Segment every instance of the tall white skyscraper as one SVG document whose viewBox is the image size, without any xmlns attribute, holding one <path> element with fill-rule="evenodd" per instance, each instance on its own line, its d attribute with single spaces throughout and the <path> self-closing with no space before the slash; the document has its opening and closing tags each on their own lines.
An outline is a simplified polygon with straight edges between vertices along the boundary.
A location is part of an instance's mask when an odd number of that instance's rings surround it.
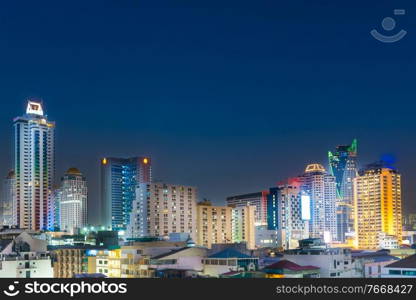
<svg viewBox="0 0 416 300">
<path fill-rule="evenodd" d="M 87 225 L 87 182 L 85 178 L 77 168 L 70 168 L 63 177 L 60 192 L 61 190 L 61 196 L 59 206 L 60 229 L 66 231 L 73 233 L 75 228 L 81 228 Z"/>
<path fill-rule="evenodd" d="M 311 237 L 323 238 L 326 242 L 337 241 L 337 221 L 336 206 L 337 202 L 336 193 L 336 184 L 335 177 L 327 173 L 324 167 L 319 164 L 310 164 L 307 167 L 303 175 L 299 176 L 302 186 L 302 191 L 310 197 L 310 205 L 311 209 L 310 224 L 309 228 Z"/>
<path fill-rule="evenodd" d="M 55 158 L 54 135 L 55 123 L 48 121 L 41 104 L 33 101 L 28 101 L 26 115 L 14 118 L 14 165 L 16 180 L 16 201 L 17 223 L 20 227 L 35 230 L 45 229 L 53 227 L 50 216 L 52 215 L 51 208 L 51 195 L 55 170 Z"/>
</svg>

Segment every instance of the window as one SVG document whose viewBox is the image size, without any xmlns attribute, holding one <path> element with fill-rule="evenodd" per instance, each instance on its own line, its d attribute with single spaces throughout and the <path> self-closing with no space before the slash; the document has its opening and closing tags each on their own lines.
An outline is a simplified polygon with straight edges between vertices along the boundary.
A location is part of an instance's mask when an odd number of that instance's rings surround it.
<svg viewBox="0 0 416 300">
<path fill-rule="evenodd" d="M 416 271 L 411 271 L 403 270 L 402 273 L 402 275 L 409 276 L 416 276 Z"/>
<path fill-rule="evenodd" d="M 389 274 L 392 275 L 401 275 L 401 270 L 389 270 Z"/>
</svg>

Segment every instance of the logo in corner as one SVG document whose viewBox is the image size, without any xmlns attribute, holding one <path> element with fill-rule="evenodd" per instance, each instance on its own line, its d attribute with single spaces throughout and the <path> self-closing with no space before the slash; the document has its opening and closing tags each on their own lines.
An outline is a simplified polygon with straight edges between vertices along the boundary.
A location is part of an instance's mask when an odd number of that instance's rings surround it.
<svg viewBox="0 0 416 300">
<path fill-rule="evenodd" d="M 374 29 L 369 33 L 377 40 L 384 43 L 394 43 L 401 40 L 407 33 L 407 31 L 402 29 L 397 33 L 393 35 L 385 35 L 379 32 L 375 29 Z M 396 20 L 390 17 L 387 17 L 382 20 L 382 26 L 385 31 L 388 32 L 392 31 L 396 26 Z M 394 11 L 394 15 L 404 15 L 406 14 L 406 10 L 404 9 L 395 9 Z"/>
<path fill-rule="evenodd" d="M 20 291 L 16 289 L 16 285 L 17 286 L 19 282 L 18 281 L 14 281 L 14 283 L 9 285 L 7 289 L 3 291 L 5 295 L 12 297 L 13 297 L 19 294 L 20 292 Z"/>
</svg>

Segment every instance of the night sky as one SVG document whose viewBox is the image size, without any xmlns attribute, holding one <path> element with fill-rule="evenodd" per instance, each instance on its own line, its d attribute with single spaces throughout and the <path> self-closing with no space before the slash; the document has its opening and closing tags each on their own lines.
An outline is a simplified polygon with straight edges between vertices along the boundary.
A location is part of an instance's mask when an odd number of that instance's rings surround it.
<svg viewBox="0 0 416 300">
<path fill-rule="evenodd" d="M 286 177 L 300 174 L 308 163 L 317 162 L 327 165 L 327 151 L 358 137 L 360 165 L 376 161 L 385 153 L 395 157 L 397 167 L 403 175 L 405 211 L 416 211 L 416 123 L 415 118 L 416 73 L 416 1 L 366 1 L 260 0 L 252 1 L 200 0 L 162 1 L 158 0 L 68 1 L 0 1 L 0 173 L 5 176 L 12 165 L 12 118 L 24 113 L 26 100 L 33 97 L 42 99 L 49 118 L 57 122 L 57 176 L 61 177 L 67 168 L 75 166 L 86 175 L 89 183 L 91 223 L 95 221 L 95 204 L 98 199 L 99 158 L 105 156 L 152 155 L 155 179 L 173 183 L 198 186 L 200 199 L 206 198 L 222 204 L 227 196 L 266 189 Z M 368 32 L 374 28 L 385 34 L 380 23 L 387 16 L 395 17 L 398 29 L 407 29 L 408 35 L 398 43 L 384 44 L 372 38 Z M 406 9 L 406 16 L 393 16 L 394 8 Z"/>
</svg>

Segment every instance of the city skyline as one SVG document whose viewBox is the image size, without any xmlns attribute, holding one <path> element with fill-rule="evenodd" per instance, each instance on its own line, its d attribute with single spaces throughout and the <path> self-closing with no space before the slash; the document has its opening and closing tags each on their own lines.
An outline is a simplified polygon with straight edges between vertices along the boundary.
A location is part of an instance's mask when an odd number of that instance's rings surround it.
<svg viewBox="0 0 416 300">
<path fill-rule="evenodd" d="M 132 159 L 137 159 L 139 163 L 143 163 L 142 159 L 146 159 L 146 165 L 148 158 L 150 162 L 151 153 L 150 155 L 133 158 L 114 158 L 114 155 L 109 155 L 105 157 L 98 157 L 99 164 L 97 166 L 98 173 L 102 172 L 102 168 L 107 164 L 107 160 L 111 161 L 112 159 L 128 161 Z M 88 219 L 88 223 L 90 224 L 103 225 L 102 220 L 100 220 L 101 214 L 96 211 L 98 210 L 94 210 L 92 215 L 89 211 Z M 88 198 L 88 207 L 93 206 L 100 208 L 99 211 L 102 209 L 102 206 L 105 201 L 98 197 L 98 202 L 95 198 L 91 201 L 90 195 Z M 268 187 L 264 185 L 260 187 L 255 191 L 244 191 L 247 192 L 262 193 L 263 191 L 276 186 L 278 182 L 284 180 L 284 178 L 279 178 L 275 183 Z M 232 195 L 231 193 L 227 195 L 226 194 L 225 198 L 212 201 L 217 205 L 222 205 L 227 202 L 227 198 Z M 333 159 L 331 158 L 327 161 L 322 163 L 322 164 L 327 172 L 331 172 L 330 169 L 331 167 L 329 162 Z M 358 170 L 362 170 L 366 168 L 369 163 L 362 165 L 362 162 L 360 165 L 360 155 L 358 155 L 358 163 L 359 167 Z M 393 157 L 386 155 L 384 159 L 389 160 L 388 163 L 395 165 L 396 163 Z M 47 110 L 45 108 L 44 101 L 39 101 L 42 105 L 44 111 L 40 112 L 47 118 L 48 117 Z M 64 176 L 65 170 L 63 174 L 57 173 L 54 184 L 59 186 L 59 182 L 58 178 Z M 292 174 L 286 175 L 286 179 L 287 178 L 295 176 L 299 176 L 303 173 L 301 171 L 296 175 L 293 170 Z M 198 193 L 198 200 L 207 199 L 204 194 Z M 36 104 L 35 100 L 27 100 L 27 104 L 26 111 L 32 102 Z M 99 190 L 95 191 L 93 189 L 93 195 L 95 192 L 95 196 L 103 194 Z M 353 138 L 353 142 L 356 152 L 357 144 L 357 139 Z M 403 205 L 406 208 L 406 198 L 404 198 Z M 404 210 L 404 216 L 413 211 L 408 212 Z M 155 179 L 156 182 L 162 182 L 163 180 L 159 179 Z M 174 184 L 183 184 L 180 182 L 178 183 L 173 179 Z M 347 147 L 340 144 L 336 147 Z M 102 175 L 98 174 L 99 180 L 101 180 Z M 98 184 L 98 189 L 101 189 L 102 185 Z M 72 166 L 68 168 L 76 167 L 75 168 L 79 166 Z M 372 163 L 379 160 L 375 160 L 370 163 Z M 10 168 L 8 172 L 13 169 L 14 168 Z M 138 176 L 144 176 L 143 173 Z M 195 184 L 198 188 L 199 190 L 199 185 Z M 57 128 L 53 127 L 54 131 Z M 239 194 L 234 192 L 234 195 Z M 153 157 L 152 159 L 152 166 L 153 164 Z M 381 160 L 384 158 L 383 157 L 379 159 Z M 48 221 L 50 223 L 54 221 Z M 52 124 L 55 126 L 55 123 Z M 147 176 L 151 175 L 144 175 Z"/>
<path fill-rule="evenodd" d="M 0 152 L 0 164 L 4 178 L 11 166 L 12 148 L 10 120 L 24 110 L 27 98 L 42 98 L 51 119 L 57 121 L 57 176 L 61 176 L 69 167 L 79 167 L 88 179 L 91 203 L 98 203 L 99 177 L 99 158 L 108 156 L 127 157 L 152 154 L 155 180 L 198 186 L 201 196 L 219 204 L 231 195 L 251 193 L 267 189 L 284 178 L 299 175 L 308 163 L 321 163 L 328 169 L 326 152 L 357 138 L 359 143 L 359 168 L 389 153 L 397 158 L 397 167 L 403 175 L 404 207 L 406 212 L 416 211 L 416 162 L 413 157 L 416 144 L 412 105 L 414 94 L 414 38 L 410 35 L 394 45 L 381 44 L 372 38 L 368 31 L 378 26 L 382 18 L 392 14 L 392 4 L 383 2 L 375 6 L 360 1 L 307 3 L 295 0 L 285 4 L 260 1 L 254 5 L 244 1 L 228 6 L 226 1 L 202 1 L 192 4 L 170 4 L 166 6 L 149 3 L 103 3 L 96 1 L 83 2 L 83 10 L 72 4 L 56 5 L 53 1 L 41 8 L 28 0 L 25 9 L 13 2 L 1 4 L 0 52 L 2 57 L 1 82 L 0 138 L 3 146 Z M 397 26 L 409 30 L 415 26 L 415 18 L 404 16 L 399 18 Z M 410 9 L 415 5 L 399 1 L 394 4 Z"/>
<path fill-rule="evenodd" d="M 271 287 L 227 284 L 219 289 L 205 284 L 192 293 L 180 280 L 163 290 L 184 291 L 195 298 L 205 288 L 213 299 L 225 288 L 234 296 L 260 297 L 262 293 L 278 296 L 402 295 L 415 293 L 411 279 L 416 277 L 416 150 L 415 94 L 416 2 L 408 0 L 378 1 L 376 6 L 368 1 L 293 0 L 289 1 L 257 0 L 139 1 L 85 0 L 0 1 L 0 241 L 0 278 L 8 279 L 2 292 L 7 296 L 53 294 L 71 297 L 94 295 L 153 293 L 158 289 L 129 279 L 223 279 L 266 279 Z"/>
</svg>

